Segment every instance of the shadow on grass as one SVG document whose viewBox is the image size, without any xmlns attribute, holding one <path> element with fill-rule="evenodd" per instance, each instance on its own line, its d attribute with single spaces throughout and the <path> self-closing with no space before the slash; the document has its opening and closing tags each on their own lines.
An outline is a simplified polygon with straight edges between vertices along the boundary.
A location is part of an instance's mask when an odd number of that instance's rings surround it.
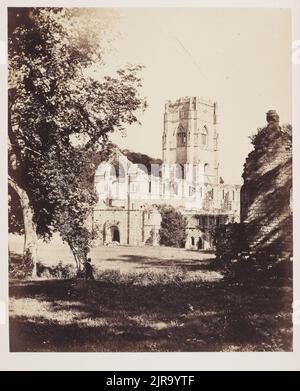
<svg viewBox="0 0 300 391">
<path fill-rule="evenodd" d="M 269 351 L 290 351 L 292 342 L 291 317 L 292 289 L 288 286 L 269 286 L 244 282 L 240 283 L 226 281 L 207 283 L 194 281 L 190 282 L 162 284 L 143 286 L 117 281 L 44 280 L 42 281 L 11 281 L 10 288 L 11 307 L 10 328 L 10 341 L 11 351 Z"/>
<path fill-rule="evenodd" d="M 180 260 L 172 258 L 159 259 L 156 257 L 143 256 L 137 255 L 130 254 L 126 255 L 122 255 L 114 258 L 109 258 L 105 261 L 113 262 L 120 261 L 128 263 L 132 263 L 140 266 L 137 267 L 143 268 L 148 267 L 165 268 L 168 266 L 173 265 L 180 268 L 184 271 L 195 271 L 205 269 L 214 270 L 214 268 L 210 268 L 209 265 L 214 259 L 213 253 L 211 259 L 207 259 L 197 260 L 192 258 L 188 258 L 184 260 Z"/>
</svg>

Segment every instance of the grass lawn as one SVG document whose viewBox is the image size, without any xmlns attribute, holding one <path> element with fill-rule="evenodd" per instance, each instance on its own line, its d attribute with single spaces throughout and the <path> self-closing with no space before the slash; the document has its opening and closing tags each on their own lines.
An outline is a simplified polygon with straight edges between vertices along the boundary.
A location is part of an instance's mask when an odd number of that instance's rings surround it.
<svg viewBox="0 0 300 391">
<path fill-rule="evenodd" d="M 182 267 L 185 269 L 195 269 L 204 262 L 205 263 L 215 258 L 213 254 L 174 248 L 145 246 L 144 247 L 124 246 L 112 246 L 108 247 L 100 246 L 92 249 L 89 255 L 92 259 L 92 262 L 96 269 L 107 270 L 114 270 L 127 273 L 130 272 L 144 271 L 165 269 L 166 265 L 169 267 Z M 38 257 L 40 262 L 47 267 L 56 267 L 59 262 L 74 267 L 75 264 L 73 256 L 68 245 L 62 243 L 62 241 L 56 236 L 50 244 L 44 242 L 40 239 L 38 247 Z M 10 235 L 9 242 L 11 253 L 21 256 L 23 249 L 23 237 L 16 235 Z"/>
<path fill-rule="evenodd" d="M 183 250 L 163 248 L 112 247 L 103 252 L 103 248 L 94 250 L 93 257 L 96 281 L 88 281 L 72 279 L 42 278 L 35 280 L 24 280 L 10 279 L 10 339 L 11 351 L 168 351 L 290 351 L 292 347 L 292 323 L 291 319 L 292 287 L 290 282 L 262 277 L 233 279 L 214 267 L 211 261 L 211 254 L 204 254 Z M 101 257 L 111 267 L 103 266 Z"/>
</svg>

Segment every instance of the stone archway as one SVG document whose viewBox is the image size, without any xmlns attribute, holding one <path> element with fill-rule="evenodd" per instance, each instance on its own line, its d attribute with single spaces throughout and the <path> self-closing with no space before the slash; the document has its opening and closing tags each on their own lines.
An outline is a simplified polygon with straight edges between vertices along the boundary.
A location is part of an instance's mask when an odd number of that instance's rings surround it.
<svg viewBox="0 0 300 391">
<path fill-rule="evenodd" d="M 120 232 L 118 227 L 116 226 L 112 226 L 111 229 L 111 234 L 112 242 L 116 242 L 120 243 Z"/>
<path fill-rule="evenodd" d="M 119 222 L 115 221 L 106 221 L 103 227 L 103 244 L 108 244 L 114 242 L 121 243 L 120 225 Z"/>
</svg>

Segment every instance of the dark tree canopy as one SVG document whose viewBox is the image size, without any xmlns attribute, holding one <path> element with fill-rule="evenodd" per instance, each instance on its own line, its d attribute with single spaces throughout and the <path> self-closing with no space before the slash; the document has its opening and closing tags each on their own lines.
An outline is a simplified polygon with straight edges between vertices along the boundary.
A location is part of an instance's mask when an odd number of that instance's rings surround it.
<svg viewBox="0 0 300 391">
<path fill-rule="evenodd" d="M 187 221 L 180 211 L 178 211 L 173 207 L 168 205 L 164 205 L 159 208 L 162 218 L 160 232 L 159 230 L 160 238 L 160 244 L 162 245 L 181 248 L 184 247 L 186 238 L 186 231 Z"/>
</svg>

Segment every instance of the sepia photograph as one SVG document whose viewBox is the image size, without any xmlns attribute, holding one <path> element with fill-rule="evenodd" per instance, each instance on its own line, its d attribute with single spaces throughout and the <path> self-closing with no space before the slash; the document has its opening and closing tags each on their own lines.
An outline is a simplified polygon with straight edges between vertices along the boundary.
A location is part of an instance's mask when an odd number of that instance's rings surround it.
<svg viewBox="0 0 300 391">
<path fill-rule="evenodd" d="M 8 93 L 8 226 L 9 352 L 293 352 L 293 289 L 292 88 L 292 13 L 285 8 L 79 7 L 72 7 L 7 7 Z"/>
</svg>

